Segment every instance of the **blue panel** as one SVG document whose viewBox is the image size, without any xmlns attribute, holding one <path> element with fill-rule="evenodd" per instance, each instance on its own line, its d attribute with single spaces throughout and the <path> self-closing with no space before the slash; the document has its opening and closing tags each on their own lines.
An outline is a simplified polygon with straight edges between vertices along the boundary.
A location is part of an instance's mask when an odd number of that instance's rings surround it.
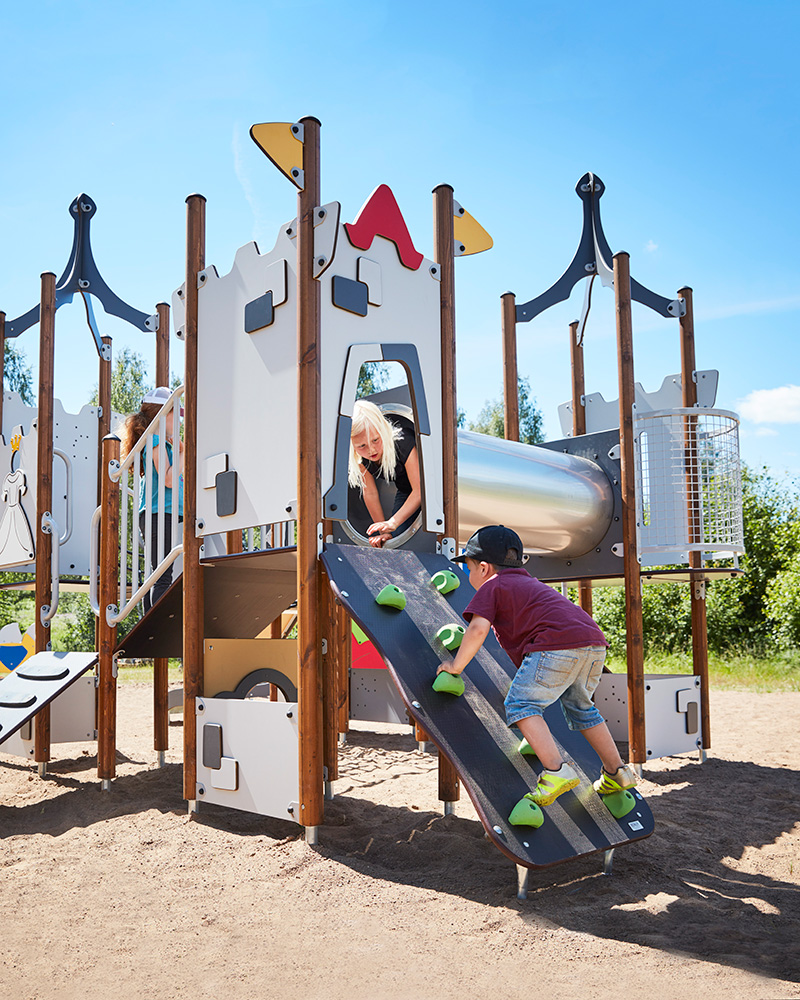
<svg viewBox="0 0 800 1000">
<path fill-rule="evenodd" d="M 332 280 L 332 297 L 334 305 L 345 310 L 361 316 L 366 316 L 368 311 L 368 288 L 366 284 L 337 275 Z"/>
</svg>

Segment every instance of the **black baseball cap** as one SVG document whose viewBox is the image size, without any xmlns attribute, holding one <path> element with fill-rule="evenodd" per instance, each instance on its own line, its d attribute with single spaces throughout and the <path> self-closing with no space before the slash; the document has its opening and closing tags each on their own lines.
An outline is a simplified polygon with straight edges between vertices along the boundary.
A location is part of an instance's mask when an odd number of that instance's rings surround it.
<svg viewBox="0 0 800 1000">
<path fill-rule="evenodd" d="M 502 567 L 522 567 L 523 546 L 520 537 L 513 530 L 501 525 L 488 525 L 477 530 L 468 540 L 463 553 L 455 558 L 454 562 L 462 562 L 469 558 Z"/>
</svg>

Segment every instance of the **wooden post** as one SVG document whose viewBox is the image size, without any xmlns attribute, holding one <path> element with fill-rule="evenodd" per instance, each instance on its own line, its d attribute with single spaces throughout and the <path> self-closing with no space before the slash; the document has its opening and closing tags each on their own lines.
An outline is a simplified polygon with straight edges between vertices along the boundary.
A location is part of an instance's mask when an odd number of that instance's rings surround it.
<svg viewBox="0 0 800 1000">
<path fill-rule="evenodd" d="M 50 648 L 50 623 L 42 622 L 42 607 L 51 603 L 51 575 L 52 535 L 42 531 L 42 518 L 45 512 L 52 512 L 53 425 L 54 387 L 55 286 L 56 276 L 51 271 L 41 274 L 39 372 L 37 431 L 37 489 L 36 522 L 32 531 L 36 540 L 35 561 L 36 570 L 35 589 L 35 648 L 37 653 Z M 39 772 L 43 775 L 50 757 L 50 711 L 48 705 L 35 716 L 35 759 L 39 765 Z"/>
<path fill-rule="evenodd" d="M 112 352 L 112 338 L 104 335 L 102 342 L 105 358 L 102 354 L 99 359 L 98 400 L 99 411 L 98 420 L 98 466 L 97 489 L 97 504 L 101 504 L 103 472 L 103 441 L 110 432 L 112 407 L 111 398 Z"/>
<path fill-rule="evenodd" d="M 327 769 L 326 784 L 338 779 L 338 747 L 339 723 L 341 712 L 341 678 L 349 673 L 350 647 L 350 626 L 349 617 L 342 604 L 335 597 L 326 578 L 322 573 L 322 584 L 321 605 L 327 642 L 327 651 L 323 657 L 322 670 L 324 765 Z"/>
<path fill-rule="evenodd" d="M 709 749 L 711 744 L 710 723 L 707 617 L 705 594 L 705 582 L 691 578 L 690 582 L 691 594 L 691 619 L 693 666 L 693 674 L 700 677 L 701 693 L 701 725 L 702 751 Z M 685 302 L 685 314 L 680 317 L 682 398 L 682 407 L 689 408 L 697 406 L 697 385 L 694 379 L 696 363 L 693 310 L 693 291 L 689 286 L 678 290 L 678 295 Z M 697 497 L 699 488 L 696 445 L 697 419 L 689 416 L 686 429 L 688 450 L 687 457 L 687 486 L 690 497 Z M 695 503 L 689 506 L 690 541 L 698 543 L 701 537 L 701 526 L 698 521 L 698 511 Z M 689 567 L 693 570 L 702 569 L 702 556 L 700 551 L 691 551 L 689 555 Z"/>
<path fill-rule="evenodd" d="M 304 189 L 298 193 L 297 277 L 298 401 L 298 491 L 297 556 L 299 691 L 299 774 L 300 816 L 295 818 L 304 826 L 307 844 L 317 844 L 317 827 L 323 822 L 323 740 L 321 638 L 319 599 L 321 570 L 318 558 L 318 546 L 322 517 L 320 473 L 320 371 L 319 367 L 320 287 L 313 275 L 314 251 L 314 214 L 320 203 L 320 122 L 311 116 L 300 120 L 304 128 Z"/>
<path fill-rule="evenodd" d="M 572 438 L 586 434 L 585 402 L 584 404 L 585 384 L 583 342 L 578 342 L 578 334 L 579 322 L 575 321 L 569 324 L 570 336 L 571 366 L 572 380 Z M 579 582 L 579 605 L 587 614 L 591 615 L 593 610 L 592 590 L 591 581 L 584 580 Z"/>
<path fill-rule="evenodd" d="M 204 600 L 202 568 L 200 564 L 200 549 L 202 540 L 196 533 L 197 432 L 198 274 L 205 268 L 205 198 L 199 194 L 187 197 L 186 310 L 185 318 L 184 471 L 183 593 L 184 753 L 184 798 L 192 804 L 197 801 L 196 732 L 195 700 L 203 695 L 204 675 Z"/>
<path fill-rule="evenodd" d="M 457 479 L 457 406 L 455 352 L 455 272 L 453 214 L 453 188 L 449 185 L 439 185 L 433 190 L 434 252 L 441 271 L 440 298 L 442 401 L 443 504 L 444 510 L 444 524 L 440 539 L 452 538 L 457 546 L 459 539 L 458 498 Z M 453 764 L 440 753 L 438 770 L 439 786 L 439 799 L 445 803 L 445 813 L 452 811 L 451 805 L 460 798 L 460 783 Z"/>
<path fill-rule="evenodd" d="M 626 608 L 626 626 L 628 682 L 629 756 L 632 763 L 641 765 L 646 759 L 644 696 L 644 674 L 641 578 L 636 542 L 636 508 L 633 421 L 635 393 L 630 284 L 630 257 L 625 251 L 613 256 L 618 360 L 622 514 Z"/>
<path fill-rule="evenodd" d="M 164 755 L 169 745 L 168 672 L 169 659 L 165 657 L 156 657 L 153 661 L 153 709 L 154 731 L 154 750 L 159 754 L 159 763 L 163 762 Z M 166 302 L 156 304 L 158 327 L 156 334 L 155 386 L 170 386 L 169 348 L 170 325 L 170 307 Z"/>
<path fill-rule="evenodd" d="M 99 661 L 98 716 L 98 776 L 107 788 L 109 781 L 115 777 L 116 749 L 116 672 L 114 662 L 114 653 L 116 645 L 117 626 L 108 624 L 106 616 L 108 608 L 117 605 L 118 595 L 119 560 L 120 488 L 118 480 L 112 480 L 109 474 L 110 463 L 120 464 L 120 439 L 114 435 L 107 435 L 102 443 L 101 505 L 99 600 L 98 639 Z"/>
<path fill-rule="evenodd" d="M 514 293 L 506 292 L 501 296 L 504 386 L 504 435 L 507 440 L 520 441 L 519 419 L 519 399 L 516 326 L 516 303 Z"/>
</svg>

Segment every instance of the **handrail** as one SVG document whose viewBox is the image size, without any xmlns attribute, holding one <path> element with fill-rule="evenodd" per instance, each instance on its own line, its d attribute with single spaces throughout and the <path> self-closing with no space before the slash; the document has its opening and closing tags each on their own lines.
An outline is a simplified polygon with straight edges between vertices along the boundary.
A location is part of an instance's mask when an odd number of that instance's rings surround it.
<svg viewBox="0 0 800 1000">
<path fill-rule="evenodd" d="M 99 617 L 99 598 L 98 594 L 99 572 L 99 525 L 103 507 L 99 506 L 95 510 L 90 521 L 89 590 L 89 603 L 94 614 Z"/>
<path fill-rule="evenodd" d="M 42 606 L 40 610 L 40 619 L 43 626 L 56 615 L 59 602 L 60 552 L 59 526 L 48 510 L 42 514 L 41 529 L 43 533 L 52 535 L 51 559 L 51 604 Z"/>
<path fill-rule="evenodd" d="M 73 504 L 72 481 L 72 461 L 68 454 L 58 448 L 53 448 L 53 455 L 61 458 L 64 462 L 66 470 L 66 525 L 64 535 L 60 537 L 59 544 L 63 545 L 68 541 L 72 534 L 73 526 Z"/>
<path fill-rule="evenodd" d="M 159 468 L 163 471 L 167 466 L 166 420 L 169 413 L 179 411 L 179 400 L 185 390 L 180 386 L 173 391 L 119 467 L 107 470 L 109 475 L 120 482 L 121 518 L 120 544 L 119 608 L 105 611 L 108 624 L 116 624 L 123 620 L 173 564 L 183 550 L 182 541 L 176 541 L 179 536 L 179 482 L 174 483 L 172 510 L 169 514 L 164 512 L 166 493 L 166 474 L 158 475 L 156 523 L 153 525 L 153 499 L 154 451 L 158 458 Z M 137 513 L 137 489 L 129 485 L 129 475 L 139 480 L 139 469 L 144 466 L 145 517 L 141 552 L 144 556 L 145 578 L 139 581 L 140 549 L 140 535 Z M 166 517 L 171 519 L 171 533 L 172 549 L 164 554 L 156 566 L 152 566 L 154 540 L 156 544 L 156 558 L 162 554 L 166 541 Z M 130 569 L 130 585 L 128 581 L 128 532 L 131 536 Z M 177 418 L 174 423 L 174 438 L 179 442 L 179 428 Z M 153 434 L 160 436 L 156 451 L 153 446 Z"/>
</svg>

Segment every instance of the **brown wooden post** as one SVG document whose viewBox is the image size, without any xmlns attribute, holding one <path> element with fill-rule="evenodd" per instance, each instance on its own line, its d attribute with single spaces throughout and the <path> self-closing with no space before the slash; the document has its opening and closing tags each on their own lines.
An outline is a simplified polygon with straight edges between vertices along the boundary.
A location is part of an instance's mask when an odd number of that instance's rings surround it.
<svg viewBox="0 0 800 1000">
<path fill-rule="evenodd" d="M 53 426 L 54 388 L 55 286 L 56 276 L 51 272 L 45 272 L 41 276 L 39 368 L 37 432 L 37 491 L 36 520 L 33 533 L 36 540 L 35 561 L 36 570 L 35 591 L 35 652 L 46 651 L 50 646 L 50 622 L 42 622 L 42 608 L 51 603 L 51 575 L 52 535 L 41 530 L 43 515 L 52 511 Z M 48 705 L 35 716 L 35 757 L 40 775 L 44 775 L 50 756 L 50 711 Z"/>
<path fill-rule="evenodd" d="M 626 607 L 626 623 L 628 686 L 629 756 L 631 763 L 642 764 L 646 758 L 644 696 L 644 674 L 641 578 L 636 541 L 636 503 L 633 424 L 635 391 L 630 282 L 630 257 L 625 251 L 613 256 L 618 360 L 622 512 L 622 521 Z"/>
<path fill-rule="evenodd" d="M 112 351 L 112 339 L 109 335 L 102 338 L 103 352 L 99 359 L 98 398 L 99 413 L 98 418 L 98 467 L 97 490 L 97 504 L 101 503 L 103 472 L 103 440 L 110 433 L 112 408 L 111 397 Z"/>
<path fill-rule="evenodd" d="M 693 665 L 694 675 L 700 677 L 701 701 L 701 725 L 702 751 L 709 749 L 711 744 L 710 723 L 707 622 L 705 582 L 694 578 L 690 580 L 691 596 L 691 618 Z M 680 317 L 682 400 L 683 408 L 694 408 L 697 403 L 697 385 L 694 379 L 696 364 L 693 310 L 693 291 L 689 286 L 678 290 L 678 295 L 685 302 L 685 314 Z M 686 432 L 688 440 L 687 469 L 689 497 L 697 497 L 699 488 L 696 445 L 697 419 L 690 416 L 687 420 Z M 690 540 L 696 544 L 701 540 L 701 526 L 698 521 L 698 510 L 695 503 L 691 503 L 689 509 Z M 689 556 L 689 567 L 693 570 L 702 569 L 702 556 L 700 551 L 690 551 Z"/>
<path fill-rule="evenodd" d="M 457 546 L 459 539 L 458 493 L 457 484 L 457 406 L 455 352 L 455 280 L 453 188 L 449 185 L 439 185 L 433 191 L 434 253 L 441 270 L 440 303 L 442 387 L 442 432 L 444 524 L 440 539 L 452 538 Z M 460 783 L 453 764 L 440 753 L 438 763 L 439 799 L 445 803 L 445 814 L 452 811 L 452 804 L 460 798 Z"/>
<path fill-rule="evenodd" d="M 184 798 L 191 803 L 190 809 L 195 809 L 197 800 L 196 731 L 195 703 L 203 695 L 204 675 L 204 600 L 202 568 L 200 564 L 200 549 L 202 540 L 196 533 L 197 432 L 198 274 L 205 268 L 205 197 L 195 194 L 187 198 L 186 308 L 185 321 L 184 468 L 183 596 L 184 752 Z"/>
<path fill-rule="evenodd" d="M 169 660 L 165 657 L 156 657 L 153 661 L 154 672 L 153 683 L 154 750 L 158 753 L 159 764 L 163 765 L 169 744 L 168 671 Z M 155 386 L 170 386 L 170 366 L 169 362 L 170 340 L 170 307 L 166 302 L 156 304 L 158 327 L 156 334 Z"/>
<path fill-rule="evenodd" d="M 5 385 L 4 381 L 5 359 L 5 327 L 6 313 L 0 310 L 0 435 L 2 433 L 4 406 L 4 397 Z"/>
<path fill-rule="evenodd" d="M 116 673 L 114 658 L 118 626 L 109 624 L 106 617 L 108 609 L 116 605 L 118 598 L 120 502 L 120 489 L 118 480 L 112 480 L 108 470 L 114 462 L 119 467 L 120 453 L 120 439 L 114 435 L 107 435 L 102 442 L 100 557 L 98 639 L 99 661 L 98 716 L 98 777 L 107 791 L 111 779 L 115 778 L 116 750 Z"/>
<path fill-rule="evenodd" d="M 569 324 L 570 336 L 572 386 L 572 438 L 586 434 L 586 422 L 584 396 L 585 388 L 584 356 L 582 338 L 578 341 L 579 322 L 575 321 Z M 591 616 L 593 610 L 592 587 L 590 581 L 584 580 L 578 583 L 580 607 Z"/>
<path fill-rule="evenodd" d="M 314 214 L 320 203 L 320 122 L 311 116 L 300 120 L 304 128 L 304 189 L 298 193 L 297 276 L 298 400 L 298 489 L 297 556 L 299 692 L 299 774 L 300 816 L 295 818 L 304 826 L 307 844 L 317 844 L 318 826 L 323 822 L 323 748 L 321 626 L 319 603 L 321 570 L 318 558 L 318 536 L 322 520 L 319 447 L 321 411 L 319 355 L 320 318 L 320 287 L 313 274 L 314 254 Z"/>
<path fill-rule="evenodd" d="M 341 602 L 337 600 L 330 587 L 327 577 L 322 573 L 321 609 L 327 641 L 327 648 L 322 660 L 323 719 L 324 765 L 327 769 L 326 786 L 326 797 L 331 798 L 329 785 L 338 778 L 338 740 L 341 709 L 341 678 L 345 670 L 349 668 L 350 644 L 349 640 L 350 628 L 349 618 Z"/>
<path fill-rule="evenodd" d="M 514 293 L 506 292 L 501 297 L 504 383 L 504 435 L 507 440 L 520 441 L 519 419 L 519 399 L 516 324 L 516 303 Z"/>
</svg>

